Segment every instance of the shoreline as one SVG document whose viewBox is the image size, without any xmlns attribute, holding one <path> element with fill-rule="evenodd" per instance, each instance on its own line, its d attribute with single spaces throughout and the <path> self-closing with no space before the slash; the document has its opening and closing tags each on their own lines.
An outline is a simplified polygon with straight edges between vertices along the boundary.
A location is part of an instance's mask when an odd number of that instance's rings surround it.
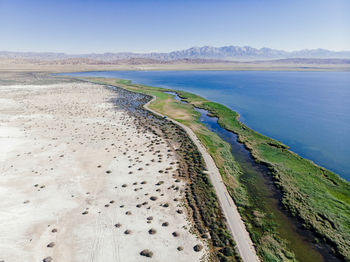
<svg viewBox="0 0 350 262">
<path fill-rule="evenodd" d="M 276 187 L 281 190 L 282 196 L 281 205 L 290 213 L 288 214 L 300 221 L 306 229 L 310 230 L 317 236 L 321 238 L 325 236 L 319 228 L 308 221 L 303 214 L 300 213 L 298 209 L 286 201 L 285 196 L 288 190 L 284 186 L 284 184 L 279 175 L 280 170 L 276 169 L 275 163 L 268 161 L 259 155 L 255 147 L 251 144 L 249 140 L 244 137 L 241 132 L 238 132 L 226 122 L 227 118 L 223 120 L 223 116 L 214 109 L 207 106 L 198 106 L 198 108 L 207 109 L 210 115 L 218 118 L 218 124 L 227 131 L 232 132 L 238 136 L 238 142 L 243 144 L 250 153 L 255 162 L 263 165 L 272 171 L 272 178 Z M 239 122 L 240 129 L 246 130 L 250 130 L 254 133 L 268 140 L 268 145 L 272 142 L 271 146 L 279 148 L 287 152 L 297 158 L 307 162 L 311 165 L 322 171 L 329 173 L 329 177 L 324 176 L 329 179 L 331 175 L 334 179 L 330 181 L 335 184 L 334 180 L 344 183 L 344 186 L 350 189 L 350 182 L 346 180 L 337 174 L 315 163 L 311 160 L 302 157 L 290 150 L 288 145 L 286 145 L 281 142 L 267 136 L 261 134 L 247 126 L 239 120 L 239 114 L 233 110 L 228 109 L 234 116 L 235 121 Z M 187 92 L 174 90 L 183 101 L 192 100 L 186 97 Z M 326 243 L 336 249 L 337 245 L 331 237 L 326 237 Z M 338 248 L 338 255 L 343 259 L 348 259 L 350 262 L 350 258 L 346 258 L 346 253 L 342 253 L 347 250 L 340 251 Z M 227 108 L 227 107 L 215 102 L 208 101 L 208 103 L 215 104 Z M 196 108 L 197 105 L 193 104 Z M 349 201 L 350 199 L 350 193 L 349 195 Z M 192 94 L 187 93 L 191 96 Z"/>
<path fill-rule="evenodd" d="M 344 72 L 332 73 L 306 72 L 302 73 L 266 72 L 218 72 L 212 71 L 192 73 L 183 71 L 175 71 L 168 73 L 163 71 L 151 72 L 134 71 L 130 72 L 100 72 L 75 73 L 71 75 L 86 77 L 90 76 L 134 79 L 133 83 L 152 85 L 167 88 L 172 88 L 171 83 L 174 84 L 173 89 L 187 91 L 201 95 L 208 99 L 222 104 L 238 113 L 243 113 L 247 114 L 248 119 L 242 119 L 239 114 L 237 119 L 250 128 L 264 135 L 288 145 L 292 151 L 302 157 L 339 175 L 350 183 L 349 165 L 346 156 L 349 151 L 346 146 L 350 141 L 344 133 L 348 130 L 347 119 L 341 111 L 346 112 L 347 106 L 343 105 L 332 109 L 332 101 L 323 94 L 315 96 L 315 102 L 307 100 L 302 107 L 315 117 L 309 120 L 298 108 L 297 102 L 300 95 L 294 94 L 293 85 L 304 94 L 312 92 L 312 79 L 324 79 L 319 87 L 324 91 L 327 86 L 339 87 L 332 98 L 339 97 L 340 92 L 346 92 L 346 82 L 348 74 Z M 277 79 L 289 88 L 278 91 L 276 96 L 264 95 L 263 89 L 255 87 L 254 82 L 262 80 L 262 86 L 266 85 L 268 92 L 278 90 L 276 83 Z M 215 92 L 215 78 L 226 81 L 232 78 L 238 83 L 229 82 L 224 87 L 221 80 L 217 87 L 228 95 L 223 95 L 219 92 Z M 273 100 L 274 96 L 289 100 L 288 104 L 278 103 L 274 105 Z M 263 102 L 259 100 L 257 94 L 263 95 L 265 103 L 271 104 L 267 108 L 259 108 Z M 327 117 L 332 110 L 339 113 L 337 120 L 330 120 L 332 116 Z M 238 96 L 236 102 L 234 97 L 229 98 L 231 87 Z M 236 87 L 240 85 L 242 80 L 247 87 L 243 91 Z M 326 119 L 321 115 L 322 107 L 325 111 Z M 210 82 L 203 82 L 202 76 Z M 271 86 L 266 79 L 272 79 Z M 252 106 L 247 107 L 247 103 L 252 103 Z M 277 117 L 284 113 L 285 117 Z M 315 132 L 314 136 L 310 135 Z"/>
<path fill-rule="evenodd" d="M 263 162 L 259 162 L 252 156 L 251 152 L 244 144 L 239 142 L 237 138 L 237 134 L 222 127 L 217 123 L 218 118 L 212 115 L 206 110 L 195 107 L 193 108 L 201 114 L 200 120 L 208 129 L 217 134 L 225 141 L 231 145 L 231 151 L 235 159 L 244 170 L 250 175 L 244 175 L 240 182 L 246 186 L 247 190 L 253 191 L 245 182 L 246 179 L 251 180 L 254 176 L 255 191 L 253 192 L 261 197 L 260 201 L 265 202 L 264 208 L 273 213 L 278 220 L 277 231 L 283 235 L 288 235 L 288 240 L 292 240 L 293 246 L 291 248 L 299 260 L 302 256 L 304 261 L 325 261 L 340 262 L 340 260 L 332 254 L 332 247 L 327 244 L 322 242 L 314 243 L 316 238 L 322 238 L 322 236 L 304 226 L 300 217 L 295 217 L 282 205 L 282 193 L 280 189 L 276 187 L 275 182 L 269 173 L 268 165 Z M 176 92 L 166 91 L 167 94 L 173 95 L 175 100 L 186 103 Z M 251 208 L 247 210 L 242 211 L 245 219 L 254 224 L 254 222 L 249 219 L 249 215 L 246 214 Z M 273 202 L 271 196 L 268 196 L 264 190 L 270 191 L 274 198 L 278 203 Z M 236 120 L 239 120 L 239 114 L 238 112 Z M 305 247 L 306 250 L 300 249 L 300 247 Z M 247 164 L 251 162 L 255 163 L 253 165 Z M 295 246 L 298 246 L 297 250 L 294 250 Z M 230 134 L 234 134 L 234 139 Z M 309 253 L 305 257 L 305 252 Z M 293 228 L 291 231 L 287 228 Z M 241 146 L 244 148 L 242 152 Z M 255 187 L 258 183 L 258 188 Z M 289 238 L 293 235 L 292 239 Z"/>
<path fill-rule="evenodd" d="M 314 170 L 306 176 L 307 180 L 314 181 L 315 187 L 327 191 L 320 193 L 323 195 L 330 190 L 338 192 L 342 192 L 342 197 L 349 197 L 346 188 L 349 188 L 349 184 L 343 179 L 331 172 L 317 165 L 311 161 L 302 158 L 296 154 L 288 150 L 286 146 L 279 142 L 262 135 L 248 128 L 237 119 L 237 113 L 218 104 L 211 102 L 196 95 L 180 91 L 167 89 L 147 87 L 142 85 L 133 84 L 130 81 L 112 82 L 117 85 L 132 89 L 137 89 L 141 92 L 157 92 L 152 90 L 175 92 L 187 102 L 193 105 L 207 110 L 219 119 L 219 124 L 226 129 L 237 134 L 240 142 L 246 146 L 257 161 L 265 163 L 273 172 L 273 177 L 276 185 L 282 189 L 283 197 L 282 203 L 289 211 L 292 215 L 300 217 L 305 224 L 312 228 L 315 233 L 327 238 L 333 245 L 339 238 L 330 236 L 333 234 L 338 234 L 338 230 L 330 230 L 329 226 L 323 229 L 321 228 L 326 226 L 315 222 L 316 221 L 322 221 L 326 216 L 328 221 L 332 215 L 335 220 L 340 220 L 335 225 L 345 223 L 339 217 L 337 212 L 333 212 L 327 208 L 320 208 L 316 206 L 324 202 L 314 203 L 312 201 L 323 200 L 323 198 L 315 197 L 310 193 L 312 207 L 308 202 L 298 202 L 305 198 L 299 195 L 298 190 L 304 188 L 304 183 L 299 181 L 297 177 L 290 177 L 286 180 L 286 171 L 277 163 L 269 162 L 265 155 L 257 149 L 255 144 L 258 142 L 262 145 L 270 150 L 278 152 L 281 157 L 289 156 L 298 165 L 302 166 L 307 170 Z M 338 242 L 337 247 L 338 253 L 346 257 L 346 249 L 347 244 L 342 244 Z M 326 204 L 333 208 L 339 208 L 339 205 L 345 205 L 347 204 L 338 198 L 334 204 Z M 332 195 L 332 197 L 328 197 L 325 201 L 332 202 L 337 195 Z M 234 191 L 230 191 L 233 198 L 237 200 L 237 195 Z M 316 210 L 312 212 L 306 211 L 310 207 Z M 341 212 L 347 212 L 347 208 L 343 207 Z M 108 81 L 111 85 L 111 81 L 106 78 L 101 81 Z M 301 200 L 297 202 L 293 201 L 296 197 Z M 333 187 L 335 182 L 338 186 L 338 189 Z M 287 157 L 283 162 L 290 162 Z M 316 215 L 318 220 L 313 220 Z M 327 214 L 322 215 L 323 211 Z M 322 176 L 317 174 L 321 172 Z M 319 194 L 318 190 L 315 195 Z M 144 89 L 149 91 L 141 91 Z M 341 231 L 341 234 L 346 233 Z"/>
</svg>

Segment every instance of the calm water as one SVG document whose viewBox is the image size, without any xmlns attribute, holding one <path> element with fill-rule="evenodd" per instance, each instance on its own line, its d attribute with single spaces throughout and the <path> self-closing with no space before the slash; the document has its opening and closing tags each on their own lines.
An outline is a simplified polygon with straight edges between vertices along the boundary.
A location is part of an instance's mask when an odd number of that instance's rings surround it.
<svg viewBox="0 0 350 262">
<path fill-rule="evenodd" d="M 243 122 L 256 131 L 281 141 L 291 147 L 291 150 L 335 172 L 350 181 L 350 72 L 282 72 L 252 71 L 114 71 L 110 72 L 93 72 L 75 73 L 69 75 L 111 77 L 129 79 L 136 83 L 188 91 L 225 105 L 239 113 Z"/>
</svg>

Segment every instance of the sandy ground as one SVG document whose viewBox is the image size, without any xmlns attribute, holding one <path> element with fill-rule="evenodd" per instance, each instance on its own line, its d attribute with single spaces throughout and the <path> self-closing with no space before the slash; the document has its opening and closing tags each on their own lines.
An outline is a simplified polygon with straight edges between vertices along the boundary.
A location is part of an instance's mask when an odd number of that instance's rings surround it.
<svg viewBox="0 0 350 262">
<path fill-rule="evenodd" d="M 5 59 L 0 59 L 0 71 L 19 72 L 70 72 L 93 71 L 129 70 L 232 70 L 236 71 L 247 70 L 288 71 L 350 71 L 350 64 L 317 64 L 291 63 L 267 62 L 263 63 L 259 62 L 255 63 L 248 63 L 236 61 L 234 62 L 222 62 L 213 63 L 209 62 L 205 63 L 194 63 L 186 62 L 188 63 L 179 62 L 166 64 L 162 63 L 158 64 L 87 64 L 83 63 L 71 64 L 52 64 L 43 62 L 35 63 L 16 61 Z"/>
<path fill-rule="evenodd" d="M 98 261 L 200 261 L 206 254 L 206 248 L 199 252 L 195 252 L 193 247 L 198 244 L 205 246 L 191 231 L 191 226 L 186 217 L 186 209 L 182 206 L 183 184 L 176 181 L 172 175 L 177 166 L 177 161 L 170 146 L 161 138 L 136 126 L 134 120 L 123 111 L 114 109 L 108 98 L 117 94 L 101 86 L 84 83 L 61 84 L 38 86 L 0 86 L 0 261 L 10 262 L 23 261 L 55 261 L 63 262 Z M 146 248 L 153 252 L 153 258 L 141 256 L 140 252 Z M 178 185 L 181 190 L 175 190 Z"/>
</svg>

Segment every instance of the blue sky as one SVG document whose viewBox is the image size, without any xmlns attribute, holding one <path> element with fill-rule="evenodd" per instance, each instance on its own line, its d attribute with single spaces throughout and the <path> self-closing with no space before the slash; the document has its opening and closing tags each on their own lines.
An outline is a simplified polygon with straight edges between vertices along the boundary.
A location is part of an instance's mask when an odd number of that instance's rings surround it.
<svg viewBox="0 0 350 262">
<path fill-rule="evenodd" d="M 334 50 L 350 50 L 350 0 L 220 0 L 162 0 L 44 0 L 0 0 L 0 50 L 15 51 L 46 51 L 74 53 L 134 51 L 134 52 L 169 51 L 204 45 L 220 46 L 229 45 L 247 45 L 258 48 L 265 47 L 287 50 L 322 48 Z"/>
</svg>

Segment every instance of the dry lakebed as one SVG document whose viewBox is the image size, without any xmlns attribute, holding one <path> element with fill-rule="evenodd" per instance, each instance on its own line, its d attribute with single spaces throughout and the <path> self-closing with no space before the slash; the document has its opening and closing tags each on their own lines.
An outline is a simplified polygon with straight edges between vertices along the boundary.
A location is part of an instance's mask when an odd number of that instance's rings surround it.
<svg viewBox="0 0 350 262">
<path fill-rule="evenodd" d="M 73 261 L 201 261 L 208 258 L 208 247 L 205 241 L 196 233 L 183 200 L 186 182 L 178 177 L 180 163 L 175 154 L 176 147 L 156 132 L 157 127 L 152 127 L 138 118 L 136 112 L 126 110 L 126 104 L 131 102 L 127 99 L 117 99 L 123 94 L 99 85 L 89 83 L 74 82 L 39 85 L 0 85 L 0 232 L 0 261 L 10 262 L 37 261 Z"/>
</svg>

